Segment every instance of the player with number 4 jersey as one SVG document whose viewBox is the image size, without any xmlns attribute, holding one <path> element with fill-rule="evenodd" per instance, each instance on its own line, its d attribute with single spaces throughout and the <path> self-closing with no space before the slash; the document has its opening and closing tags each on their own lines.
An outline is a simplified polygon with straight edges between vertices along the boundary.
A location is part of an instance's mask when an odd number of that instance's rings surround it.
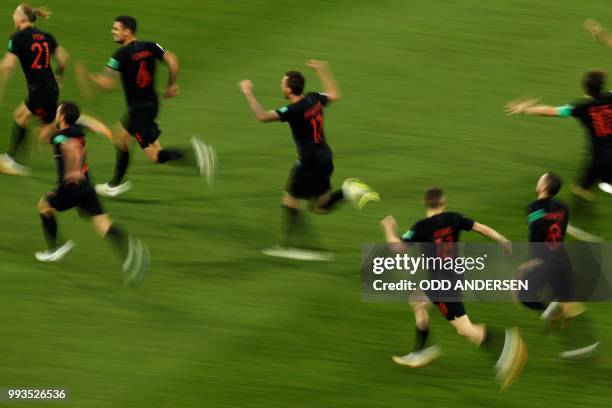
<svg viewBox="0 0 612 408">
<path fill-rule="evenodd" d="M 290 104 L 275 110 L 265 111 L 253 95 L 253 85 L 250 80 L 240 81 L 239 86 L 259 122 L 281 121 L 289 124 L 297 148 L 298 160 L 291 172 L 282 201 L 287 217 L 287 233 L 284 246 L 271 248 L 264 251 L 267 255 L 286 257 L 305 260 L 320 260 L 326 258 L 322 254 L 294 248 L 296 236 L 300 235 L 299 229 L 302 223 L 300 215 L 300 200 L 310 200 L 314 211 L 320 213 L 330 212 L 341 200 L 349 199 L 361 210 L 368 202 L 380 200 L 379 195 L 368 186 L 356 179 L 346 179 L 341 189 L 332 192 L 330 179 L 334 169 L 331 149 L 327 143 L 324 127 L 324 109 L 331 102 L 338 101 L 341 97 L 338 86 L 326 62 L 312 60 L 307 63 L 317 74 L 323 85 L 325 92 L 316 92 L 304 93 L 305 79 L 301 72 L 289 71 L 281 78 L 281 91 Z"/>
<path fill-rule="evenodd" d="M 19 61 L 25 76 L 28 89 L 28 98 L 14 112 L 14 120 L 11 143 L 7 152 L 0 156 L 0 172 L 11 175 L 25 176 L 29 174 L 29 169 L 17 163 L 15 157 L 23 143 L 26 135 L 27 126 L 32 116 L 36 116 L 40 122 L 40 140 L 46 140 L 53 132 L 59 92 L 56 76 L 61 79 L 68 59 L 68 54 L 56 41 L 52 35 L 36 28 L 35 24 L 37 17 L 46 18 L 52 13 L 43 8 L 35 8 L 27 4 L 20 4 L 13 13 L 13 19 L 16 31 L 10 38 L 8 42 L 8 51 L 1 62 L 0 87 L 0 100 L 10 72 Z M 54 73 L 51 65 L 51 56 L 58 62 Z"/>
<path fill-rule="evenodd" d="M 178 94 L 179 89 L 176 83 L 179 67 L 176 55 L 163 49 L 158 43 L 138 40 L 135 36 L 137 25 L 135 18 L 128 16 L 119 16 L 115 18 L 111 33 L 115 42 L 122 45 L 109 59 L 104 74 L 89 75 L 81 64 L 77 66 L 79 78 L 90 80 L 103 89 L 113 88 L 116 83 L 116 75 L 120 74 L 128 110 L 121 120 L 121 131 L 116 139 L 117 155 L 115 174 L 110 182 L 96 186 L 97 193 L 106 197 L 115 197 L 131 189 L 131 182 L 122 182 L 128 167 L 130 157 L 129 150 L 131 136 L 135 138 L 151 162 L 158 163 L 189 161 L 196 164 L 200 174 L 206 177 L 210 185 L 213 181 L 216 157 L 213 149 L 194 135 L 191 139 L 194 160 L 186 160 L 189 155 L 185 150 L 174 148 L 162 148 L 158 139 L 161 132 L 156 122 L 159 106 L 158 97 L 154 87 L 157 63 L 162 62 L 168 66 L 169 74 L 165 97 L 172 98 Z"/>
</svg>

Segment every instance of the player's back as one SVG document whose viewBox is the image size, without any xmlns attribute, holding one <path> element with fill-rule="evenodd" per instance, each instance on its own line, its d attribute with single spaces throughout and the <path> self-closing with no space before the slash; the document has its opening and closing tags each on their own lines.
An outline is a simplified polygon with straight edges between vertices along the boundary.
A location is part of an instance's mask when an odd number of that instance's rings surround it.
<svg viewBox="0 0 612 408">
<path fill-rule="evenodd" d="M 592 144 L 593 150 L 612 148 L 612 92 L 605 92 L 602 96 L 595 98 L 582 99 L 576 102 L 572 111 L 572 116 L 578 118 L 588 131 Z"/>
<path fill-rule="evenodd" d="M 135 40 L 115 52 L 108 62 L 107 66 L 112 69 L 120 72 L 125 93 L 126 100 L 129 107 L 135 109 L 147 107 L 156 106 L 158 102 L 157 94 L 154 87 L 155 83 L 155 76 L 157 61 L 162 60 L 165 52 L 159 44 L 152 42 Z"/>
<path fill-rule="evenodd" d="M 461 231 L 468 231 L 472 230 L 474 224 L 473 220 L 458 213 L 454 212 L 443 212 L 421 220 L 414 224 L 413 227 L 402 236 L 402 240 L 406 242 L 420 242 L 422 253 L 428 258 L 439 258 L 443 259 L 456 257 L 458 252 L 457 243 L 460 237 Z M 430 272 L 446 272 L 438 267 L 430 269 Z M 446 277 L 451 278 L 456 278 L 457 274 L 447 274 Z"/>
<path fill-rule="evenodd" d="M 402 237 L 405 241 L 434 243 L 451 242 L 458 242 L 461 231 L 468 231 L 472 229 L 474 221 L 456 212 L 442 212 L 442 213 L 420 220 L 407 232 Z"/>
<path fill-rule="evenodd" d="M 308 93 L 300 101 L 279 109 L 277 111 L 282 122 L 289 122 L 299 155 L 302 162 L 318 161 L 331 159 L 331 152 L 326 142 L 323 124 L 323 107 L 327 105 L 328 99 L 326 95 L 322 93 Z"/>
<path fill-rule="evenodd" d="M 436 256 L 451 257 L 456 254 L 456 247 L 455 243 L 459 241 L 461 231 L 470 231 L 474 224 L 473 220 L 458 213 L 454 212 L 444 212 L 422 219 L 413 225 L 410 230 L 403 234 L 402 240 L 406 242 L 417 242 L 421 243 L 422 249 L 427 256 L 434 257 Z"/>
<path fill-rule="evenodd" d="M 564 241 L 566 231 L 569 220 L 569 212 L 567 207 L 563 204 L 556 200 L 547 198 L 548 199 L 540 199 L 530 203 L 527 210 L 528 214 L 527 221 L 528 221 L 529 237 L 529 242 L 560 242 Z"/>
<path fill-rule="evenodd" d="M 56 41 L 52 35 L 34 27 L 30 27 L 14 33 L 9 40 L 8 51 L 15 54 L 19 58 L 22 69 L 24 73 L 30 90 L 34 90 L 38 87 L 46 85 L 56 86 L 56 82 L 51 65 L 51 56 L 57 47 Z"/>
</svg>

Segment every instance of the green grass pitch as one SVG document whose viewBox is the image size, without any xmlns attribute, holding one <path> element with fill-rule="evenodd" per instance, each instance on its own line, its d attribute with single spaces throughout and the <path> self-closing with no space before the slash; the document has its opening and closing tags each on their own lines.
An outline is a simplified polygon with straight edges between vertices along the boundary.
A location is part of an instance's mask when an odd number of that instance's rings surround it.
<svg viewBox="0 0 612 408">
<path fill-rule="evenodd" d="M 151 165 L 137 148 L 128 175 L 136 187 L 122 199 L 103 202 L 112 218 L 149 244 L 153 269 L 139 290 L 123 289 L 118 261 L 110 249 L 74 211 L 58 216 L 62 234 L 75 240 L 78 247 L 59 265 L 38 264 L 32 254 L 44 244 L 35 205 L 40 196 L 54 186 L 55 172 L 48 146 L 33 146 L 22 160 L 33 168 L 32 178 L 0 177 L 0 387 L 66 386 L 71 391 L 71 407 L 410 407 L 439 406 L 470 407 L 609 407 L 612 400 L 610 355 L 612 308 L 605 304 L 590 305 L 605 357 L 599 366 L 576 366 L 553 361 L 560 347 L 554 337 L 541 337 L 536 316 L 512 304 L 469 304 L 472 321 L 521 325 L 531 352 L 523 375 L 508 393 L 499 396 L 488 361 L 435 314 L 431 333 L 446 353 L 440 361 L 419 371 L 404 370 L 391 362 L 390 355 L 409 351 L 413 340 L 413 320 L 405 304 L 361 304 L 359 270 L 361 243 L 382 240 L 378 220 L 393 212 L 404 228 L 423 215 L 419 199 L 425 187 L 436 184 L 446 188 L 450 207 L 496 228 L 515 241 L 526 241 L 525 209 L 538 176 L 550 168 L 572 181 L 583 159 L 586 140 L 576 121 L 503 116 L 504 101 L 521 96 L 544 96 L 544 102 L 561 105 L 580 96 L 580 75 L 589 68 L 610 66 L 612 52 L 595 43 L 580 27 L 585 17 L 595 17 L 612 27 L 608 1 L 534 1 L 518 0 L 420 1 L 313 0 L 309 2 L 265 1 L 51 1 L 45 2 L 55 13 L 38 27 L 53 33 L 72 55 L 93 70 L 101 69 L 115 48 L 109 32 L 115 15 L 134 14 L 139 20 L 139 38 L 154 40 L 180 56 L 182 95 L 163 102 L 160 120 L 163 145 L 187 145 L 193 132 L 217 147 L 221 170 L 213 190 L 184 168 Z M 257 123 L 236 86 L 239 79 L 252 78 L 259 100 L 269 109 L 284 105 L 278 85 L 285 70 L 303 69 L 307 58 L 328 59 L 345 97 L 326 112 L 326 133 L 335 155 L 335 186 L 348 177 L 360 177 L 379 190 L 384 200 L 359 212 L 349 206 L 327 217 L 309 217 L 326 247 L 337 255 L 334 263 L 308 264 L 264 257 L 259 250 L 276 242 L 282 227 L 279 200 L 295 151 L 287 125 Z M 113 125 L 125 110 L 121 89 L 86 100 L 79 95 L 72 65 L 60 97 L 79 101 L 84 110 Z M 0 106 L 0 147 L 9 142 L 12 109 L 26 96 L 23 75 L 15 71 Z M 89 136 L 89 161 L 95 181 L 105 181 L 113 173 L 114 149 L 103 137 Z M 582 221 L 584 227 L 611 238 L 610 199 L 597 192 L 596 216 Z M 4 2 L 0 8 L 6 39 L 12 31 L 11 13 L 16 4 Z M 307 72 L 307 89 L 318 90 L 319 85 L 312 72 Z M 158 85 L 165 83 L 165 68 L 158 75 Z"/>
</svg>

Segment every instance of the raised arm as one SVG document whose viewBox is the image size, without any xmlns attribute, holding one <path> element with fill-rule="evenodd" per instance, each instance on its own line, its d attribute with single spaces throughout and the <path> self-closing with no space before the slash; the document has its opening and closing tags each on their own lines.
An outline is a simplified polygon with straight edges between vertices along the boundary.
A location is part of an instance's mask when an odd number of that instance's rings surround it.
<svg viewBox="0 0 612 408">
<path fill-rule="evenodd" d="M 98 87 L 105 90 L 109 90 L 115 87 L 117 83 L 117 79 L 118 73 L 110 68 L 105 68 L 102 73 L 94 74 L 89 73 L 88 77 L 90 81 L 91 81 Z"/>
<path fill-rule="evenodd" d="M 165 95 L 166 98 L 170 98 L 176 96 L 179 92 L 179 88 L 176 82 L 178 75 L 179 70 L 179 66 L 178 57 L 173 52 L 165 51 L 163 59 L 164 63 L 168 66 L 169 74 L 167 87 Z"/>
<path fill-rule="evenodd" d="M 399 243 L 403 242 L 400 237 L 397 231 L 398 229 L 398 225 L 396 220 L 394 216 L 390 215 L 383 219 L 380 223 L 384 233 L 386 241 L 389 243 Z"/>
<path fill-rule="evenodd" d="M 112 133 L 104 123 L 97 119 L 92 116 L 85 114 L 81 114 L 78 120 L 77 119 L 77 124 L 87 128 L 96 133 L 102 134 L 112 141 Z"/>
<path fill-rule="evenodd" d="M 85 92 L 89 93 L 88 88 L 88 83 L 91 82 L 95 84 L 99 89 L 109 90 L 115 87 L 117 83 L 118 72 L 107 66 L 101 73 L 95 74 L 89 72 L 83 63 L 77 62 L 75 68 L 81 87 Z"/>
<path fill-rule="evenodd" d="M 506 103 L 505 108 L 505 112 L 509 115 L 521 114 L 542 116 L 563 117 L 571 116 L 573 106 L 567 105 L 556 107 L 549 105 L 541 105 L 536 103 L 539 102 L 540 98 L 527 100 L 513 101 Z"/>
<path fill-rule="evenodd" d="M 612 35 L 603 28 L 600 23 L 592 19 L 585 20 L 583 25 L 584 29 L 588 31 L 595 39 L 604 45 L 608 46 L 608 47 L 612 48 Z"/>
<path fill-rule="evenodd" d="M 309 60 L 307 63 L 308 66 L 313 69 L 318 76 L 320 80 L 323 87 L 325 93 L 330 101 L 337 101 L 341 99 L 341 93 L 338 85 L 329 67 L 327 62 L 323 61 L 313 60 Z"/>
<path fill-rule="evenodd" d="M 511 242 L 504 236 L 492 228 L 484 224 L 479 223 L 475 221 L 472 230 L 500 244 L 502 248 L 505 253 L 511 253 Z"/>
<path fill-rule="evenodd" d="M 239 87 L 246 99 L 251 109 L 255 113 L 256 119 L 260 122 L 268 122 L 281 120 L 277 112 L 273 110 L 271 111 L 265 111 L 256 98 L 253 93 L 253 83 L 249 80 L 243 80 L 239 82 Z"/>
</svg>

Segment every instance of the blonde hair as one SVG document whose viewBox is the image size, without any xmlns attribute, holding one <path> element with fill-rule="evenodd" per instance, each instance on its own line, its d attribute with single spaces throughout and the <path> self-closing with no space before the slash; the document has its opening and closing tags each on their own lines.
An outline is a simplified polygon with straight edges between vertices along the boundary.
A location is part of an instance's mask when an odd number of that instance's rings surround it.
<svg viewBox="0 0 612 408">
<path fill-rule="evenodd" d="M 32 23 L 36 21 L 37 17 L 45 18 L 49 18 L 52 13 L 45 7 L 33 7 L 31 4 L 23 3 L 19 6 L 21 10 L 28 19 Z"/>
</svg>

